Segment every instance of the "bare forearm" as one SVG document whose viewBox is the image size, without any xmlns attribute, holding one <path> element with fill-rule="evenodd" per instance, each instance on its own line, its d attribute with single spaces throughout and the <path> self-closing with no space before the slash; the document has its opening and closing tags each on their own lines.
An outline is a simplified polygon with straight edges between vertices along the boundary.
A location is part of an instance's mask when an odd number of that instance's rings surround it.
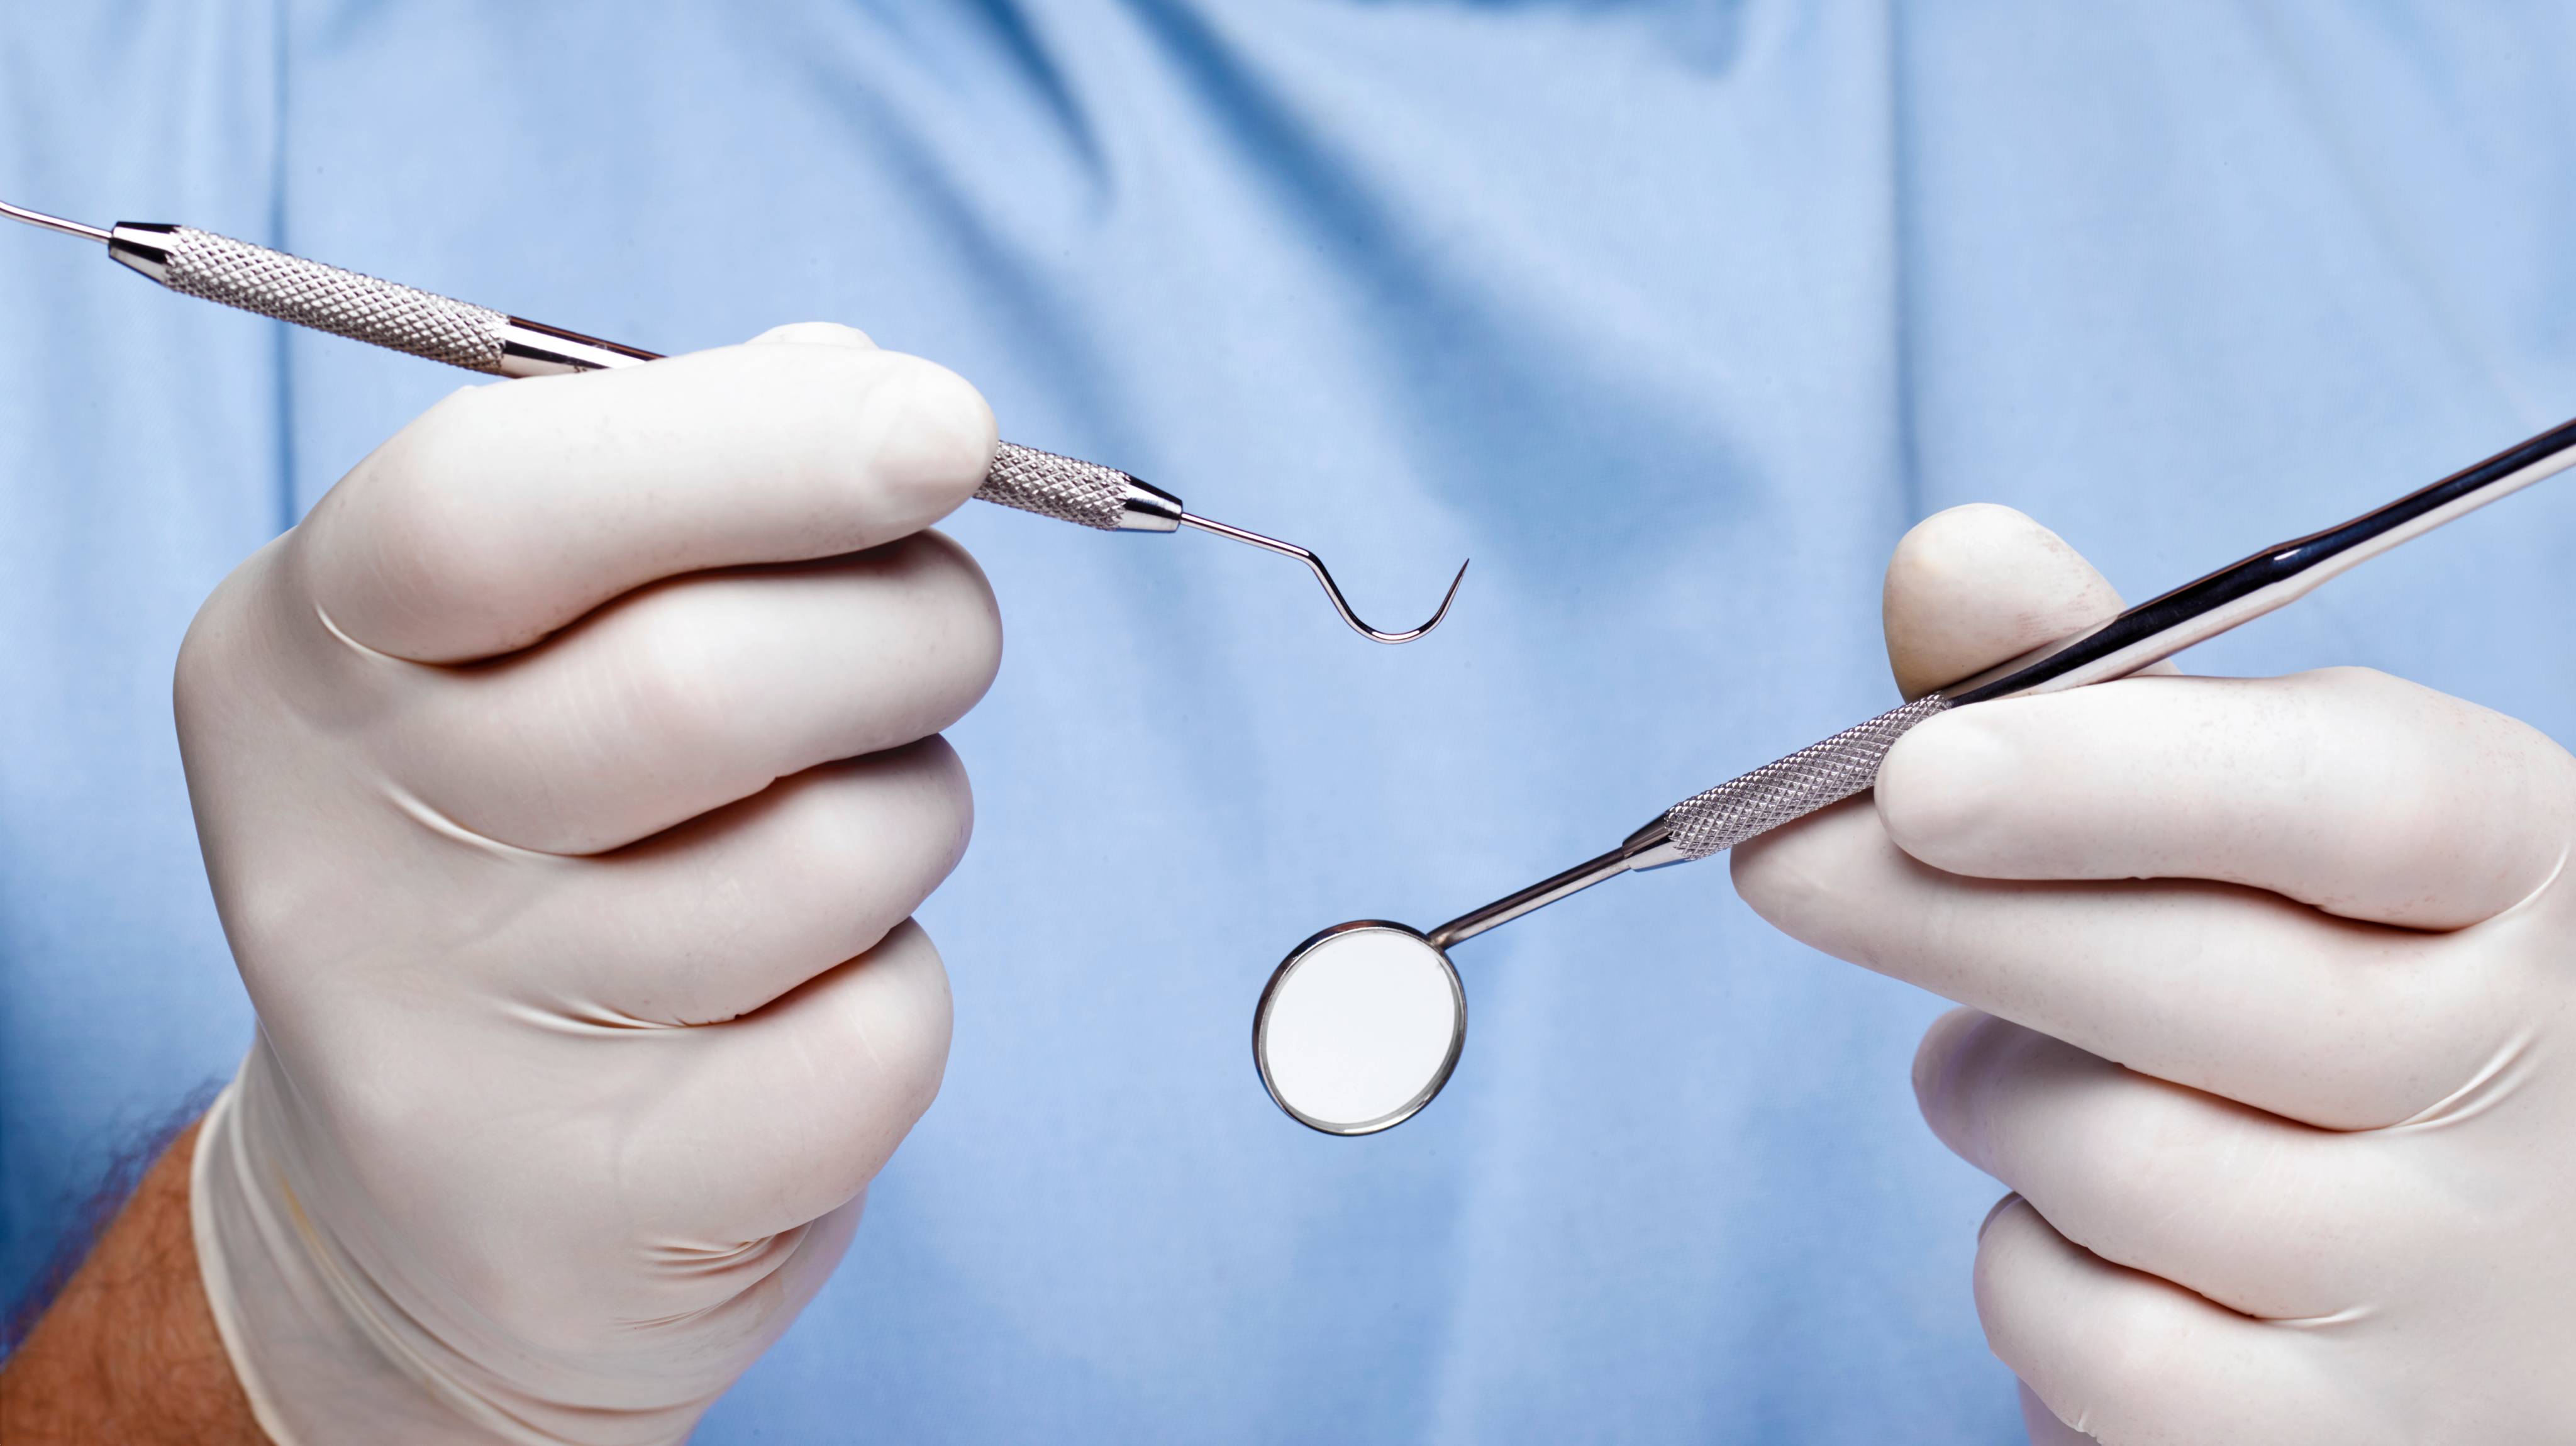
<svg viewBox="0 0 2576 1446">
<path fill-rule="evenodd" d="M 201 1443 L 205 1446 L 267 1446 L 230 1364 L 201 1288 L 189 1212 L 189 1165 L 198 1129 L 192 1124 L 160 1157 L 61 1295 L 0 1372 L 0 1438 L 15 1446 L 48 1446 L 72 1442 Z"/>
</svg>

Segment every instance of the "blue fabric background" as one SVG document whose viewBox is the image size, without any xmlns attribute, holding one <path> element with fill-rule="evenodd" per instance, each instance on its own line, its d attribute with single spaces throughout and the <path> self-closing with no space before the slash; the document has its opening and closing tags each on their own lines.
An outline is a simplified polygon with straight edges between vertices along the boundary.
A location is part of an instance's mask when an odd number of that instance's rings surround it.
<svg viewBox="0 0 2576 1446">
<path fill-rule="evenodd" d="M 1010 652 L 992 697 L 955 730 L 981 809 L 971 856 L 923 914 L 954 976 L 958 1028 L 945 1093 L 881 1180 L 851 1259 L 794 1332 L 710 1416 L 701 1440 L 2000 1442 L 2019 1439 L 2010 1379 L 1984 1352 L 1966 1287 L 1974 1227 L 1998 1188 L 1945 1155 L 1915 1120 L 1905 1068 L 1937 1001 L 1771 935 L 1707 866 L 1621 881 L 1461 949 L 1476 1022 L 1456 1083 L 1414 1124 L 1365 1142 L 1313 1136 L 1272 1112 L 1247 1061 L 1248 1008 L 1279 952 L 1322 923 L 1370 914 L 1431 923 L 1599 849 L 1676 797 L 1891 703 L 1875 618 L 1879 566 L 1906 525 L 1943 505 L 1998 499 L 2049 521 L 2135 596 L 2392 496 L 2576 411 L 2576 269 L 2567 265 L 2576 30 L 2559 7 L 1686 3 L 1067 0 L 1059 4 L 44 4 L 0 2 L 0 196 L 90 219 L 181 220 L 660 350 L 716 345 L 791 318 L 844 319 L 975 379 L 1015 439 L 1130 466 L 1214 516 L 1316 545 L 1369 614 L 1409 622 L 1461 554 L 1477 559 L 1453 621 L 1421 646 L 1378 650 L 1342 632 L 1295 568 L 1206 538 L 1110 538 L 976 505 L 953 520 L 1001 595 Z M 249 1025 L 196 860 L 165 700 L 177 640 L 206 590 L 458 374 L 164 295 L 70 241 L 10 229 L 0 249 L 0 1298 L 24 1292 L 116 1144 L 239 1056 Z M 2558 481 L 2412 547 L 2194 658 L 2209 671 L 2377 664 L 2576 737 L 2576 482 Z"/>
</svg>

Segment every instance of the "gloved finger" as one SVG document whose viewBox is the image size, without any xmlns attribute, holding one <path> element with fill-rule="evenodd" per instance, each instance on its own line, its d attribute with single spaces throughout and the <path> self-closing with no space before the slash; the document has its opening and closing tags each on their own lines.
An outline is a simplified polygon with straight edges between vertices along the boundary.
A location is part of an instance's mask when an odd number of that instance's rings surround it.
<svg viewBox="0 0 2576 1446">
<path fill-rule="evenodd" d="M 2028 1200 L 2058 1233 L 2106 1260 L 2173 1281 L 2239 1313 L 2274 1320 L 2327 1317 L 2384 1291 L 2370 1273 L 2383 1254 L 2372 1237 L 2384 1229 L 2394 1243 L 2407 1239 L 2415 1175 L 2386 1167 L 2389 1158 L 2366 1139 L 2320 1131 L 2134 1072 L 2018 1025 L 1964 1008 L 1935 1021 L 1917 1053 L 1913 1083 L 1925 1120 L 1951 1149 Z"/>
<path fill-rule="evenodd" d="M 950 996 L 940 957 L 918 924 L 906 921 L 867 952 L 742 1018 L 689 1030 L 678 1043 L 686 1058 L 671 1074 L 668 1088 L 639 1121 L 629 1158 L 639 1180 L 707 1183 L 702 1199 L 683 1188 L 648 1192 L 675 1213 L 654 1228 L 686 1232 L 719 1221 L 728 1229 L 773 1235 L 836 1209 L 864 1191 L 935 1095 L 944 1070 L 951 1028 Z M 703 1206 L 705 1221 L 689 1218 Z"/>
<path fill-rule="evenodd" d="M 2093 566 L 2055 534 L 2015 509 L 1992 504 L 1972 504 L 1944 510 L 1920 522 L 1897 543 L 1885 575 L 1882 608 L 1885 643 L 1895 680 L 1908 700 L 2054 641 L 2087 631 L 2119 613 L 2121 597 Z"/>
<path fill-rule="evenodd" d="M 999 667 L 1001 624 L 988 584 L 968 554 L 937 533 L 923 533 L 857 555 L 790 567 L 699 574 L 634 593 L 541 647 L 468 670 L 385 662 L 415 685 L 412 706 L 391 711 L 369 738 L 377 767 L 450 823 L 489 839 L 544 852 L 594 853 L 631 842 L 766 788 L 773 780 L 825 762 L 906 744 L 955 722 L 981 695 Z"/>
<path fill-rule="evenodd" d="M 2329 1380 L 2318 1359 L 2332 1342 L 2290 1326 L 2252 1321 L 2161 1279 L 2102 1260 L 2059 1236 L 2028 1203 L 2009 1195 L 1987 1222 L 1978 1247 L 1974 1294 L 1990 1347 L 2059 1420 L 2109 1446 L 2257 1442 L 2271 1446 L 2338 1445 L 2386 1439 L 2389 1434 L 2347 1382 Z"/>
<path fill-rule="evenodd" d="M 972 803 L 965 771 L 944 739 L 932 737 L 901 749 L 808 769 L 747 799 L 610 854 L 543 869 L 541 878 L 506 871 L 500 883 L 474 885 L 483 902 L 462 907 L 471 935 L 458 954 L 495 958 L 490 987 L 541 1015 L 609 1025 L 700 1025 L 743 1016 L 873 946 L 914 911 L 956 865 L 971 833 Z M 478 916 L 504 918 L 497 929 Z"/>
<path fill-rule="evenodd" d="M 655 580 L 726 565 L 811 559 L 861 550 L 922 529 L 964 502 L 981 482 L 997 440 L 989 407 L 964 381 L 927 361 L 847 343 L 817 344 L 799 337 L 720 349 L 622 369 L 465 388 L 438 404 L 353 469 L 296 531 L 297 563 L 314 607 L 359 644 L 400 658 L 444 663 L 494 656 L 531 644 L 610 599 Z"/>
<path fill-rule="evenodd" d="M 2144 1072 L 2329 1129 L 2384 1127 L 2427 1109 L 2476 1076 L 2509 1040 L 2534 986 L 2507 971 L 2511 952 L 2472 947 L 2475 936 L 2423 934 L 2335 919 L 2269 894 L 2224 884 L 2177 880 L 2124 884 L 1984 881 L 1943 873 L 1896 848 L 1869 799 L 1851 800 L 1738 847 L 1731 862 L 1737 892 L 1769 922 L 1814 947 L 2039 1031 Z M 2520 914 L 2483 927 L 2515 927 Z"/>
<path fill-rule="evenodd" d="M 2456 929 L 2506 911 L 2553 877 L 2576 841 L 2576 760 L 2529 725 L 2369 669 L 2339 668 L 2281 678 L 2135 680 L 1966 708 L 1928 720 L 1896 743 L 1880 771 L 1875 799 L 1892 838 L 1911 855 L 1951 873 L 2010 879 L 2202 878 L 2265 888 L 2339 915 L 2427 929 Z"/>
</svg>

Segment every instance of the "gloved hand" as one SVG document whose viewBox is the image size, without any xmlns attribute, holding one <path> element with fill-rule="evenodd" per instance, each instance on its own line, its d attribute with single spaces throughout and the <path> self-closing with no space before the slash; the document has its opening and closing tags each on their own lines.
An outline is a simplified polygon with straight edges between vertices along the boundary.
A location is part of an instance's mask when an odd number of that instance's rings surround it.
<svg viewBox="0 0 2576 1446">
<path fill-rule="evenodd" d="M 2270 679 L 2147 677 L 1936 716 L 1895 745 L 1875 792 L 1735 852 L 1738 891 L 1768 919 L 1814 946 L 1970 1005 L 1939 1020 L 1921 1045 L 1914 1076 L 1924 1115 L 1948 1146 L 2013 1189 L 1983 1227 L 1974 1288 L 1991 1347 L 2023 1379 L 2034 1439 L 2144 1443 L 2562 1443 L 2576 1440 L 2576 898 L 2562 872 L 2576 833 L 2576 760 L 2530 727 L 2372 671 L 2335 669 Z M 2089 565 L 2018 512 L 1981 506 L 1930 518 L 1901 543 L 1887 576 L 1887 637 L 1899 681 L 1911 696 L 2109 616 L 2119 601 Z"/>
<path fill-rule="evenodd" d="M 790 1322 L 844 1252 L 867 1184 L 936 1092 L 950 1032 L 945 972 L 910 913 L 956 863 L 971 827 L 967 780 L 938 731 L 982 695 L 999 662 L 997 611 L 976 564 L 927 526 L 971 495 L 996 444 L 990 411 L 958 378 L 839 327 L 799 326 L 740 346 L 617 371 L 466 388 L 403 430 L 220 587 L 193 625 L 177 669 L 177 720 L 215 900 L 261 1022 L 255 1047 L 201 1131 L 192 1195 L 203 1274 L 226 1344 L 263 1424 L 281 1442 L 672 1442 Z"/>
</svg>

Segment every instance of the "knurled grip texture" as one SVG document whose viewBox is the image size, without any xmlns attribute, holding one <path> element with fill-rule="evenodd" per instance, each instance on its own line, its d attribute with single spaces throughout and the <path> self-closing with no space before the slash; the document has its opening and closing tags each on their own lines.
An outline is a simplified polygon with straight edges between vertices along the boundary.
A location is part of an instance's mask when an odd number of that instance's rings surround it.
<svg viewBox="0 0 2576 1446">
<path fill-rule="evenodd" d="M 1704 858 L 1872 787 L 1883 759 L 1896 740 L 1919 723 L 1950 708 L 1950 702 L 1933 692 L 1678 803 L 1663 815 L 1672 842 L 1687 859 Z"/>
<path fill-rule="evenodd" d="M 986 477 L 973 496 L 978 499 L 1102 530 L 1118 530 L 1125 514 L 1130 475 L 1108 467 L 1003 441 L 998 447 Z"/>
<path fill-rule="evenodd" d="M 166 253 L 166 271 L 155 276 L 172 290 L 271 318 L 479 372 L 502 374 L 511 318 L 497 311 L 193 228 L 154 228 L 153 247 Z M 1128 520 L 1132 478 L 1118 469 L 1004 442 L 974 496 L 986 501 L 1101 530 L 1119 530 Z"/>
<path fill-rule="evenodd" d="M 481 372 L 498 372 L 503 354 L 504 313 L 191 228 L 177 226 L 168 234 L 166 286 L 182 293 L 320 331 Z"/>
</svg>

